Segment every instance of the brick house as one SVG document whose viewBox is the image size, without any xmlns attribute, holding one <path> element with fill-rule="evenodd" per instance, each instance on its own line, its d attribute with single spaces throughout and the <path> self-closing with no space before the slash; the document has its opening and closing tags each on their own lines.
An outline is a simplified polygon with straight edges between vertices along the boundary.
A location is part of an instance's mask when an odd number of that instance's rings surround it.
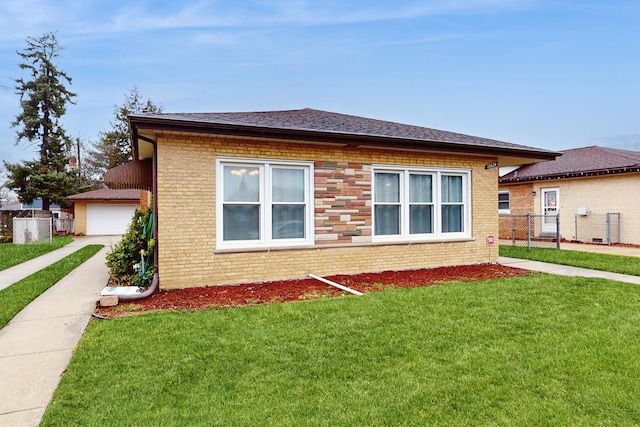
<svg viewBox="0 0 640 427">
<path fill-rule="evenodd" d="M 105 182 L 111 187 L 152 189 L 156 215 L 157 265 L 162 289 L 241 283 L 305 277 L 307 273 L 327 275 L 485 263 L 495 260 L 486 244 L 486 236 L 498 234 L 498 216 L 494 205 L 497 198 L 498 165 L 515 165 L 553 159 L 559 153 L 499 141 L 414 126 L 309 109 L 245 113 L 144 114 L 129 116 L 135 161 L 106 173 Z"/>
<path fill-rule="evenodd" d="M 619 240 L 623 243 L 640 244 L 640 211 L 637 204 L 640 199 L 640 152 L 592 146 L 563 151 L 565 152 L 554 160 L 522 166 L 499 178 L 499 210 L 503 213 L 519 214 L 560 215 L 560 234 L 563 239 L 587 242 L 605 242 L 607 233 L 607 220 L 611 223 L 611 233 L 616 234 L 619 226 L 620 233 Z M 616 215 L 607 217 L 607 212 Z"/>
</svg>

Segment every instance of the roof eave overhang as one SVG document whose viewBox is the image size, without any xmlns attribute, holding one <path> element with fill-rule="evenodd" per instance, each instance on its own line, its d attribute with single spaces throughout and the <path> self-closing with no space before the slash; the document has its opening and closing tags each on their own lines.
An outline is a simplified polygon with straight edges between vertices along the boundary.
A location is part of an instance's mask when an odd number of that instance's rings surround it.
<svg viewBox="0 0 640 427">
<path fill-rule="evenodd" d="M 563 179 L 580 178 L 627 173 L 636 173 L 640 172 L 640 165 L 632 165 L 634 166 L 629 166 L 614 168 L 585 171 L 581 171 L 562 173 L 543 175 L 530 176 L 510 178 L 504 179 L 502 178 L 499 180 L 500 184 L 518 183 L 522 182 L 539 181 L 558 179 Z"/>
<path fill-rule="evenodd" d="M 140 138 L 146 139 L 141 135 L 151 135 L 162 132 L 179 132 L 222 135 L 251 138 L 261 138 L 299 141 L 313 143 L 332 144 L 350 147 L 370 147 L 375 148 L 462 154 L 495 157 L 500 159 L 499 166 L 522 165 L 522 164 L 553 160 L 563 153 L 533 149 L 520 149 L 447 141 L 439 141 L 361 134 L 299 129 L 292 129 L 224 123 L 216 123 L 173 119 L 169 120 L 154 117 L 130 116 L 129 120 L 134 153 L 134 158 L 139 159 L 140 155 L 138 144 Z"/>
</svg>

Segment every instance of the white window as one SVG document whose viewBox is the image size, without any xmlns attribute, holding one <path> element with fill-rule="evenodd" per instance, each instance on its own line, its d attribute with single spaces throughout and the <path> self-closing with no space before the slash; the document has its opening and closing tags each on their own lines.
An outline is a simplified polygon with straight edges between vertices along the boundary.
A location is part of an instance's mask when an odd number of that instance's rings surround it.
<svg viewBox="0 0 640 427">
<path fill-rule="evenodd" d="M 311 182 L 312 164 L 276 161 L 217 159 L 217 248 L 245 248 L 305 245 L 313 244 L 313 212 Z"/>
<path fill-rule="evenodd" d="M 501 191 L 499 192 L 498 193 L 498 207 L 499 213 L 510 213 L 510 193 L 507 191 Z"/>
<path fill-rule="evenodd" d="M 373 205 L 374 241 L 411 240 L 470 237 L 470 172 L 454 170 L 428 170 L 413 168 L 399 168 L 378 166 L 373 168 Z"/>
</svg>

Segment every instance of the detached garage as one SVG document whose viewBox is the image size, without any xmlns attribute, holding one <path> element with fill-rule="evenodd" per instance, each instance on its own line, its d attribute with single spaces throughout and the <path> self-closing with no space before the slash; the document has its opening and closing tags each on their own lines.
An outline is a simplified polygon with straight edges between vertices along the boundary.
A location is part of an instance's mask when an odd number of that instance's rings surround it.
<svg viewBox="0 0 640 427">
<path fill-rule="evenodd" d="M 135 209 L 140 207 L 141 199 L 141 190 L 119 190 L 103 189 L 69 196 L 66 198 L 74 203 L 75 233 L 79 235 L 120 235 L 126 232 L 134 213 Z"/>
</svg>

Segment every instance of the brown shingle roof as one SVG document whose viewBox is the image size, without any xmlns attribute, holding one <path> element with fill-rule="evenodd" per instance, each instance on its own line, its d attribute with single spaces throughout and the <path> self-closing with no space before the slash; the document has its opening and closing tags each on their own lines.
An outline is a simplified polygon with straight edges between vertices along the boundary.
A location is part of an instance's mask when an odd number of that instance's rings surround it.
<svg viewBox="0 0 640 427">
<path fill-rule="evenodd" d="M 81 200 L 122 200 L 139 201 L 140 197 L 140 190 L 123 190 L 101 189 L 99 190 L 91 191 L 83 193 L 80 193 L 68 196 L 66 199 L 74 201 Z"/>
<path fill-rule="evenodd" d="M 370 145 L 391 147 L 465 152 L 482 151 L 482 154 L 514 154 L 528 156 L 533 159 L 553 159 L 558 153 L 547 150 L 452 132 L 361 117 L 306 108 L 298 110 L 254 112 L 202 113 L 167 113 L 130 115 L 133 132 L 144 129 L 159 129 L 214 133 L 218 132 L 248 136 L 276 137 L 303 138 L 310 140 L 341 142 L 351 146 Z"/>
<path fill-rule="evenodd" d="M 594 146 L 565 150 L 562 155 L 551 161 L 526 165 L 500 178 L 500 182 L 508 182 L 538 180 L 561 177 L 590 176 L 594 175 L 640 171 L 640 152 Z"/>
</svg>

